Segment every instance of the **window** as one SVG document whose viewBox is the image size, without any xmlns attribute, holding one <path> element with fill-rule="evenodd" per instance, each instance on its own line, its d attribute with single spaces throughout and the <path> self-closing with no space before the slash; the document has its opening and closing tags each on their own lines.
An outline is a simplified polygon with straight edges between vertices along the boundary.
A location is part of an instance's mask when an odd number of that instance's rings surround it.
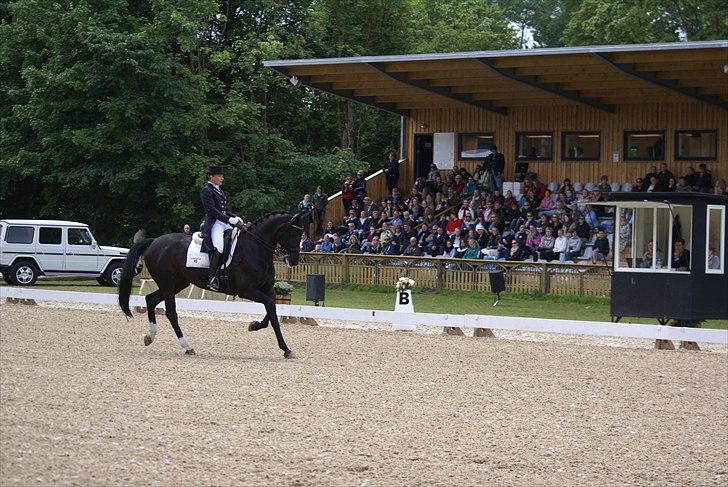
<svg viewBox="0 0 728 487">
<path fill-rule="evenodd" d="M 68 245 L 92 245 L 92 238 L 90 233 L 87 229 L 79 228 L 68 228 Z"/>
<path fill-rule="evenodd" d="M 724 273 L 725 249 L 725 207 L 716 205 L 708 205 L 707 210 L 707 237 L 706 260 L 706 273 L 715 274 L 720 274 Z"/>
<path fill-rule="evenodd" d="M 681 130 L 675 132 L 675 159 L 680 160 L 715 160 L 717 149 L 717 132 L 714 130 Z"/>
<path fill-rule="evenodd" d="M 615 269 L 619 271 L 642 272 L 672 272 L 689 271 L 691 263 L 690 252 L 691 248 L 692 214 L 692 206 L 676 205 L 669 206 L 657 203 L 638 206 L 633 202 L 633 206 L 617 207 L 620 218 L 620 225 L 615 231 Z"/>
<path fill-rule="evenodd" d="M 516 135 L 516 151 L 517 159 L 526 160 L 552 160 L 553 150 L 553 134 L 549 132 L 518 132 Z"/>
<path fill-rule="evenodd" d="M 459 139 L 459 159 L 483 159 L 490 153 L 490 149 L 494 144 L 494 133 L 461 133 Z"/>
<path fill-rule="evenodd" d="M 562 132 L 562 142 L 561 159 L 565 161 L 586 161 L 591 160 L 596 161 L 600 160 L 600 132 Z"/>
<path fill-rule="evenodd" d="M 637 161 L 664 160 L 664 131 L 624 131 L 624 161 Z"/>
<path fill-rule="evenodd" d="M 39 232 L 39 244 L 61 244 L 62 236 L 62 232 L 61 228 L 40 227 Z"/>
<path fill-rule="evenodd" d="M 5 241 L 8 243 L 25 244 L 29 244 L 33 243 L 34 235 L 34 228 L 27 226 L 9 226 L 6 232 Z"/>
</svg>

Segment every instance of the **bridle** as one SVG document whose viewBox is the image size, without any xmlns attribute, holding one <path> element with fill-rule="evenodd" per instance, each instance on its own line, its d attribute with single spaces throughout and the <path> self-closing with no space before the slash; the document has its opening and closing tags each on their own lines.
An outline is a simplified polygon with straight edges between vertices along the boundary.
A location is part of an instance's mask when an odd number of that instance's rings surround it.
<svg viewBox="0 0 728 487">
<path fill-rule="evenodd" d="M 281 258 L 286 262 L 289 255 L 290 249 L 285 249 L 285 251 L 281 248 L 282 246 L 276 241 L 273 245 L 269 244 L 252 232 L 246 228 L 242 227 L 235 227 L 242 234 L 243 231 L 250 237 L 258 243 L 263 247 L 272 252 L 276 256 Z M 291 229 L 295 230 L 299 230 L 303 233 L 303 228 L 296 225 L 290 224 Z"/>
</svg>

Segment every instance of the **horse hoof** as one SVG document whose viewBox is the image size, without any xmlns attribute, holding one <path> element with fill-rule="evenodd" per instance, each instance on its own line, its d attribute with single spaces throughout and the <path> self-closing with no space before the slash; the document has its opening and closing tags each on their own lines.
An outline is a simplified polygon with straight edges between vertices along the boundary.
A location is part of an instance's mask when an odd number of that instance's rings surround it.
<svg viewBox="0 0 728 487">
<path fill-rule="evenodd" d="M 254 321 L 249 324 L 248 331 L 257 331 L 263 328 L 262 323 L 258 321 Z"/>
<path fill-rule="evenodd" d="M 144 344 L 145 346 L 149 346 L 152 342 L 153 341 L 151 337 L 149 335 L 145 335 L 143 338 Z"/>
<path fill-rule="evenodd" d="M 284 352 L 284 358 L 289 359 L 296 359 L 297 357 L 293 350 L 288 350 Z"/>
<path fill-rule="evenodd" d="M 194 349 L 188 349 L 185 351 L 185 355 L 195 355 L 196 353 Z"/>
</svg>

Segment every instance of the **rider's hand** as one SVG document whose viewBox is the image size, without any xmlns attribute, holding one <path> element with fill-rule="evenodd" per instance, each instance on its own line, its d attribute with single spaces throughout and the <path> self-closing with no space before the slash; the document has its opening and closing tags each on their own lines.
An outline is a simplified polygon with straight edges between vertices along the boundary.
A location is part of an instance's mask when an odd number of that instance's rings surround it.
<svg viewBox="0 0 728 487">
<path fill-rule="evenodd" d="M 236 216 L 235 217 L 231 217 L 228 221 L 228 223 L 232 226 L 238 226 L 242 225 L 243 222 L 241 218 Z"/>
</svg>

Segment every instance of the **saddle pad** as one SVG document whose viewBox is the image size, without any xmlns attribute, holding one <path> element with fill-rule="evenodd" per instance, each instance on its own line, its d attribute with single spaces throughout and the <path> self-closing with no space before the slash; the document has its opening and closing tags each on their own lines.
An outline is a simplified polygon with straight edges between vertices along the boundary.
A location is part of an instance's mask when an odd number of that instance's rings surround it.
<svg viewBox="0 0 728 487">
<path fill-rule="evenodd" d="M 196 232 L 191 240 L 187 253 L 186 267 L 195 268 L 210 268 L 210 263 L 209 254 L 201 251 L 202 240 L 198 236 L 198 232 Z M 225 268 L 229 266 L 232 260 L 238 239 L 239 231 L 236 227 L 232 233 L 232 241 L 228 260 L 220 267 Z"/>
</svg>

